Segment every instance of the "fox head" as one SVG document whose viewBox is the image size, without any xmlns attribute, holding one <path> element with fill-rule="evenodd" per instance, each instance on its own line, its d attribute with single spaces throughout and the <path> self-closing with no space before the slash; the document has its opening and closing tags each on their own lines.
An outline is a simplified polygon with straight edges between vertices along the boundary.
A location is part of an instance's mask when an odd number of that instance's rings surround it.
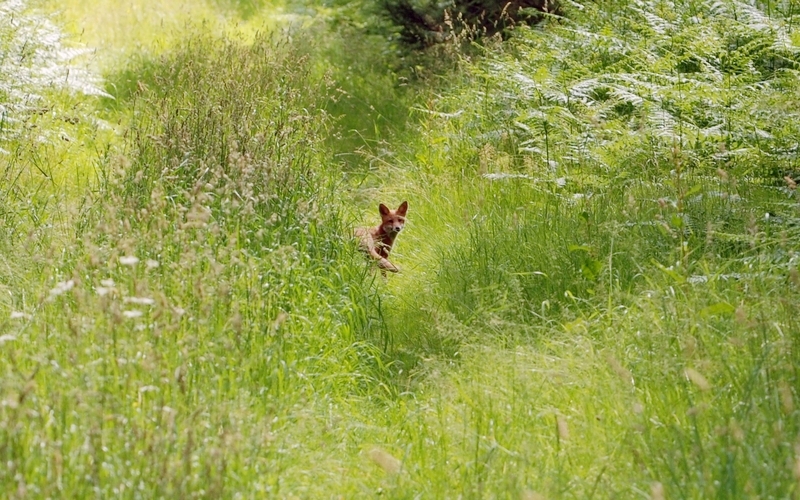
<svg viewBox="0 0 800 500">
<path fill-rule="evenodd" d="M 391 210 L 383 204 L 380 203 L 379 210 L 382 220 L 381 228 L 388 234 L 395 235 L 403 229 L 405 222 L 405 218 L 409 204 L 404 200 L 396 210 Z"/>
</svg>

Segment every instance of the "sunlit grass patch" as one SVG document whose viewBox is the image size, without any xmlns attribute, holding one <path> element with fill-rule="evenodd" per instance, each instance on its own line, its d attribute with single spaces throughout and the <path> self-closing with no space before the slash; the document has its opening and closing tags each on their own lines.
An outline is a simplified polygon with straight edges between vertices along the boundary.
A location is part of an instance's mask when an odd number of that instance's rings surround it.
<svg viewBox="0 0 800 500">
<path fill-rule="evenodd" d="M 651 291 L 608 309 L 597 306 L 569 321 L 527 324 L 497 321 L 480 330 L 463 325 L 456 356 L 421 360 L 416 368 L 423 373 L 405 405 L 391 407 L 403 416 L 403 425 L 387 417 L 385 442 L 400 453 L 404 475 L 391 487 L 394 495 L 423 491 L 432 496 L 462 495 L 542 493 L 548 497 L 611 498 L 634 496 L 657 485 L 667 494 L 699 499 L 721 491 L 733 496 L 755 494 L 783 496 L 792 492 L 792 445 L 798 433 L 794 389 L 797 321 L 786 306 L 799 290 L 776 281 L 765 287 L 760 277 L 743 283 L 721 280 L 698 285 L 672 283 L 670 275 L 651 276 Z M 730 302 L 741 299 L 745 302 L 735 307 Z"/>
<path fill-rule="evenodd" d="M 784 496 L 793 491 L 791 445 L 795 428 L 775 438 L 769 426 L 783 429 L 795 406 L 758 405 L 753 401 L 780 397 L 797 379 L 786 363 L 794 354 L 798 326 L 784 307 L 795 297 L 797 201 L 793 179 L 779 181 L 774 173 L 794 169 L 792 125 L 773 114 L 788 104 L 786 73 L 756 60 L 764 54 L 750 46 L 708 46 L 703 49 L 728 51 L 734 66 L 713 59 L 689 71 L 652 44 L 675 42 L 678 32 L 692 29 L 682 16 L 634 9 L 627 18 L 637 30 L 655 26 L 643 45 L 612 17 L 575 15 L 583 29 L 570 24 L 521 33 L 504 51 L 487 50 L 484 59 L 466 62 L 441 93 L 419 108 L 419 136 L 383 165 L 383 193 L 410 199 L 409 225 L 399 247 L 411 261 L 410 274 L 392 279 L 381 305 L 387 342 L 414 395 L 429 394 L 438 403 L 433 414 L 463 416 L 445 423 L 426 443 L 455 442 L 445 436 L 472 435 L 475 448 L 452 446 L 446 459 L 455 464 L 451 481 L 430 475 L 426 486 L 478 496 L 490 491 L 540 492 L 553 497 L 652 495 L 695 497 L 752 494 Z M 539 463 L 537 484 L 519 483 L 511 473 L 503 483 L 496 471 L 524 470 L 518 449 L 491 448 L 488 429 L 470 434 L 483 421 L 500 422 L 503 377 L 516 349 L 548 352 L 576 384 L 564 396 L 592 439 L 576 440 L 570 413 L 555 415 L 549 436 L 569 436 L 575 454 L 567 470 L 558 468 L 561 451 L 550 443 Z M 752 8 L 736 3 L 740 18 L 720 20 L 704 34 L 711 39 L 729 37 L 725 22 L 757 38 L 752 23 L 781 21 L 776 13 L 768 21 Z M 613 407 L 614 422 L 590 422 L 591 405 Z M 536 392 L 547 385 L 540 381 L 528 390 L 546 401 L 559 401 L 560 394 Z M 515 445 L 547 434 L 539 429 L 511 440 Z M 484 392 L 464 390 L 485 371 Z M 468 403 L 446 398 L 469 391 Z M 601 388 L 599 370 L 615 385 Z M 606 31 L 597 44 L 590 41 L 602 25 Z M 593 447 L 593 441 L 608 443 L 608 451 Z M 610 457 L 604 467 L 592 468 L 603 456 Z M 414 460 L 403 459 L 404 468 L 414 470 Z M 724 85 L 711 84 L 722 73 Z"/>
<path fill-rule="evenodd" d="M 10 375 L 2 385 L 2 397 L 16 402 L 2 410 L 4 453 L 10 472 L 0 474 L 4 489 L 23 487 L 35 494 L 138 491 L 167 496 L 228 488 L 268 492 L 280 490 L 280 474 L 259 478 L 262 464 L 244 456 L 278 454 L 285 441 L 269 437 L 277 418 L 297 422 L 315 406 L 316 393 L 341 398 L 390 384 L 377 349 L 364 340 L 372 290 L 346 233 L 317 144 L 327 116 L 315 104 L 325 84 L 313 85 L 304 57 L 287 43 L 265 36 L 250 44 L 200 34 L 157 64 L 154 87 L 141 89 L 131 127 L 120 148 L 99 158 L 96 192 L 74 198 L 85 202 L 69 213 L 61 200 L 47 212 L 64 218 L 64 228 L 72 228 L 71 238 L 39 238 L 26 257 L 38 265 L 24 267 L 19 278 L 39 277 L 31 282 L 15 279 L 8 306 L 9 352 L 2 369 Z M 47 405 L 59 421 L 53 425 L 46 418 L 21 426 L 22 414 Z M 57 436 L 43 447 L 31 448 L 47 427 Z M 235 464 L 241 485 L 227 481 L 226 463 Z M 261 416 L 239 424 L 249 410 Z M 296 439 L 309 440 L 316 426 Z M 53 235 L 53 228 L 43 223 L 44 234 Z M 219 440 L 220 425 L 230 437 Z M 192 93 L 200 82 L 207 88 Z M 309 427 L 319 421 L 311 414 Z"/>
<path fill-rule="evenodd" d="M 95 50 L 104 70 L 126 66 L 125 58 L 142 56 L 151 57 L 162 53 L 185 39 L 192 26 L 201 26 L 207 33 L 218 35 L 227 29 L 234 28 L 240 32 L 247 30 L 252 34 L 274 23 L 272 16 L 280 6 L 272 2 L 230 2 L 207 0 L 190 1 L 186 0 L 174 0 L 163 2 L 140 0 L 134 1 L 100 0 L 92 2 L 62 2 L 49 6 L 77 41 Z M 236 6 L 241 3 L 251 5 L 245 9 L 249 22 L 242 22 L 239 16 L 242 12 Z"/>
</svg>

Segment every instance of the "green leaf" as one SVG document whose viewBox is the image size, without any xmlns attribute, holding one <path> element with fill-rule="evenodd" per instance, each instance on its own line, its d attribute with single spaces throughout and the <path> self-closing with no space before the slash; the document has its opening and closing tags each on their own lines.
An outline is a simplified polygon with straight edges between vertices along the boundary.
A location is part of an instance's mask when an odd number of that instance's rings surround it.
<svg viewBox="0 0 800 500">
<path fill-rule="evenodd" d="M 588 279 L 594 281 L 598 279 L 602 270 L 603 264 L 601 261 L 594 259 L 589 259 L 582 264 L 581 269 L 582 274 Z"/>
<path fill-rule="evenodd" d="M 705 317 L 719 315 L 727 315 L 732 314 L 735 310 L 734 306 L 726 302 L 720 302 L 706 307 L 699 312 L 700 315 Z"/>
<path fill-rule="evenodd" d="M 571 252 L 587 252 L 587 253 L 591 251 L 591 247 L 587 245 L 569 245 L 568 247 L 568 251 Z"/>
<path fill-rule="evenodd" d="M 684 195 L 684 197 L 689 197 L 702 191 L 703 187 L 701 184 L 697 184 L 687 191 Z"/>
</svg>

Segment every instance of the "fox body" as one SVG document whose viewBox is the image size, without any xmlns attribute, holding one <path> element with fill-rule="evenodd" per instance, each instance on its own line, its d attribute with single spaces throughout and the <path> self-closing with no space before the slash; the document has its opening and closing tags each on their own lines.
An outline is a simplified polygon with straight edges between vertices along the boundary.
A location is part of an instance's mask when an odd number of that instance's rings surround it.
<svg viewBox="0 0 800 500">
<path fill-rule="evenodd" d="M 396 237 L 403 228 L 408 207 L 408 203 L 404 200 L 396 210 L 391 210 L 384 204 L 379 204 L 379 210 L 381 217 L 381 223 L 377 227 L 367 228 L 359 228 L 355 229 L 355 235 L 359 240 L 359 248 L 370 257 L 376 260 L 384 275 L 386 271 L 399 272 L 398 268 L 388 260 L 389 255 Z"/>
</svg>

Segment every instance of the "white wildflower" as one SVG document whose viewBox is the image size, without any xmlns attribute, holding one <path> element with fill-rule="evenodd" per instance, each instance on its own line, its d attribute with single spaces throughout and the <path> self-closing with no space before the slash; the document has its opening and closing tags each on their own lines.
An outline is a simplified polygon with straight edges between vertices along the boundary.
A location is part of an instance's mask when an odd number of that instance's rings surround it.
<svg viewBox="0 0 800 500">
<path fill-rule="evenodd" d="M 155 304 L 155 300 L 151 298 L 147 297 L 125 297 L 124 303 L 129 303 L 141 305 L 151 305 Z"/>
<path fill-rule="evenodd" d="M 119 260 L 120 264 L 128 266 L 134 266 L 139 262 L 139 258 L 135 256 L 123 256 L 119 258 Z"/>
<path fill-rule="evenodd" d="M 143 315 L 142 311 L 138 310 L 125 310 L 127 311 L 123 311 L 122 315 L 126 318 L 130 318 L 131 319 L 140 317 Z"/>
<path fill-rule="evenodd" d="M 4 344 L 6 342 L 16 340 L 16 336 L 9 334 L 3 334 L 5 335 L 0 335 L 0 345 Z"/>
<path fill-rule="evenodd" d="M 57 283 L 54 288 L 50 290 L 50 296 L 55 297 L 60 295 L 72 289 L 75 284 L 74 280 L 70 280 L 66 281 Z"/>
</svg>

